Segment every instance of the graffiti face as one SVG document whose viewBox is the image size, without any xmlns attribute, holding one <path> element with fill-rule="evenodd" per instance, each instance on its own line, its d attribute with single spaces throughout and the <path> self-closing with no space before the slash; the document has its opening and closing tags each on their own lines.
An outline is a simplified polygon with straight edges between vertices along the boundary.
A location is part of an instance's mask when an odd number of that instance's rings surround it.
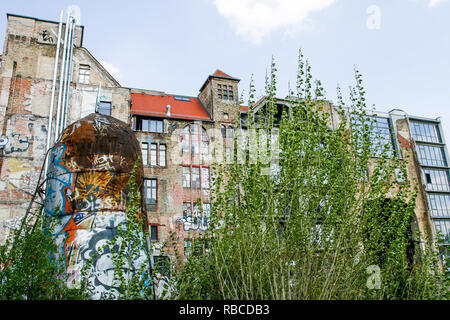
<svg viewBox="0 0 450 320">
<path fill-rule="evenodd" d="M 125 212 L 130 174 L 139 153 L 139 144 L 127 125 L 113 118 L 94 114 L 73 124 L 65 129 L 58 145 L 52 150 L 47 178 L 47 186 L 45 202 L 45 213 L 58 221 L 53 230 L 60 252 L 64 257 L 69 278 L 68 285 L 77 287 L 82 268 L 89 262 L 90 275 L 88 286 L 92 299 L 113 298 L 120 296 L 118 285 L 114 280 L 114 272 L 113 253 L 118 251 L 121 241 L 118 237 L 118 229 L 125 224 L 126 216 Z M 127 265 L 123 266 L 125 275 L 130 277 L 147 258 L 147 252 L 140 252 L 140 256 Z"/>
</svg>

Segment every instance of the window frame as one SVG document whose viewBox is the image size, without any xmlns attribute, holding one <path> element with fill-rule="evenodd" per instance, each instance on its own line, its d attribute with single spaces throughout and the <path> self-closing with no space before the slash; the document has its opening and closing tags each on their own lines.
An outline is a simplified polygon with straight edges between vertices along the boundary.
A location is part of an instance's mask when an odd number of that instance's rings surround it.
<svg viewBox="0 0 450 320">
<path fill-rule="evenodd" d="M 158 179 L 154 178 L 145 178 L 144 181 L 144 191 L 145 203 L 147 204 L 154 205 L 158 203 Z M 149 189 L 150 191 L 150 197 L 149 194 Z M 150 185 L 147 184 L 150 183 Z"/>
<path fill-rule="evenodd" d="M 78 79 L 78 83 L 83 84 L 90 84 L 90 65 L 80 64 L 79 67 Z"/>
</svg>

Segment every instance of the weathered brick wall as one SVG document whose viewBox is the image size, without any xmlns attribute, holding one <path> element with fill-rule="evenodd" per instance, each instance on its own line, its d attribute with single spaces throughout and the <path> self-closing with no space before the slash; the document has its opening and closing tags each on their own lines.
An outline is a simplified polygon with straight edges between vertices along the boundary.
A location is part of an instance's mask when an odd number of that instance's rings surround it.
<svg viewBox="0 0 450 320">
<path fill-rule="evenodd" d="M 8 140 L 8 144 L 1 150 L 0 167 L 0 242 L 5 234 L 4 225 L 24 214 L 37 185 L 40 171 L 42 167 L 46 150 L 46 146 L 56 50 L 58 23 L 9 15 L 0 74 L 0 121 L 2 128 L 1 135 Z M 101 100 L 111 102 L 112 106 L 111 115 L 129 124 L 129 108 L 130 98 L 129 89 L 122 88 L 105 70 L 85 48 L 75 48 L 71 88 L 71 96 L 69 101 L 67 125 L 95 111 L 95 106 L 99 84 L 102 84 Z M 90 65 L 90 84 L 78 84 L 79 64 Z M 82 27 L 77 26 L 75 43 L 78 47 L 82 42 Z M 54 116 L 56 116 L 56 104 L 58 96 L 59 72 L 58 68 L 57 88 L 55 94 Z M 63 55 L 62 45 L 59 56 Z"/>
</svg>

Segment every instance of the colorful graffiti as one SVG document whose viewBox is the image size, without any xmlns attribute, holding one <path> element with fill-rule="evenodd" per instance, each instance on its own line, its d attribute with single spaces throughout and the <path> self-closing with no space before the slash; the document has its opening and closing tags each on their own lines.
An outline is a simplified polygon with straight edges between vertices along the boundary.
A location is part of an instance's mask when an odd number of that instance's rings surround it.
<svg viewBox="0 0 450 320">
<path fill-rule="evenodd" d="M 64 259 L 69 277 L 68 286 L 78 286 L 82 268 L 90 261 L 92 275 L 87 286 L 92 299 L 115 298 L 120 294 L 118 283 L 114 282 L 114 266 L 111 253 L 117 252 L 121 239 L 112 246 L 110 241 L 118 235 L 118 229 L 122 227 L 126 219 L 125 209 L 127 204 L 128 186 L 130 175 L 140 153 L 140 146 L 130 128 L 124 123 L 111 117 L 98 114 L 92 114 L 66 127 L 60 140 L 51 152 L 47 177 L 46 194 L 44 205 L 46 216 L 54 218 L 57 222 L 52 231 L 55 236 L 60 252 Z M 145 261 L 150 259 L 146 250 L 125 267 L 126 272 L 134 272 Z M 143 170 L 140 166 L 137 175 L 137 182 L 142 180 Z"/>
<path fill-rule="evenodd" d="M 198 209 L 196 205 L 194 205 L 194 209 L 191 213 L 190 210 L 185 210 L 183 218 L 178 219 L 184 225 L 184 231 L 205 231 L 208 229 L 210 213 L 210 203 L 203 203 L 203 212 Z"/>
</svg>

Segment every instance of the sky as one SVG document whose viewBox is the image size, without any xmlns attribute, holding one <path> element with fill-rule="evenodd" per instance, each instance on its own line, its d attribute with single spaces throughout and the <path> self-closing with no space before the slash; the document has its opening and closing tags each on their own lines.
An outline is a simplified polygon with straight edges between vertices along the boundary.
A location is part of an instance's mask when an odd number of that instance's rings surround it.
<svg viewBox="0 0 450 320">
<path fill-rule="evenodd" d="M 348 97 L 348 87 L 354 84 L 354 68 L 362 73 L 368 106 L 386 112 L 398 107 L 411 115 L 434 118 L 442 116 L 445 138 L 450 141 L 450 0 L 205 0 L 123 0 L 69 0 L 49 1 L 16 0 L 4 2 L 0 9 L 0 40 L 5 38 L 7 12 L 47 20 L 59 21 L 60 12 L 72 8 L 85 28 L 83 44 L 116 78 L 122 86 L 127 87 L 162 91 L 173 94 L 196 96 L 207 77 L 217 69 L 241 80 L 239 84 L 240 95 L 247 101 L 250 80 L 253 76 L 257 97 L 263 96 L 265 79 L 273 57 L 277 67 L 278 97 L 283 98 L 288 94 L 288 85 L 295 86 L 298 52 L 300 48 L 311 65 L 313 77 L 321 81 L 326 91 L 326 99 L 337 103 L 336 86 L 341 86 L 344 96 Z"/>
</svg>

